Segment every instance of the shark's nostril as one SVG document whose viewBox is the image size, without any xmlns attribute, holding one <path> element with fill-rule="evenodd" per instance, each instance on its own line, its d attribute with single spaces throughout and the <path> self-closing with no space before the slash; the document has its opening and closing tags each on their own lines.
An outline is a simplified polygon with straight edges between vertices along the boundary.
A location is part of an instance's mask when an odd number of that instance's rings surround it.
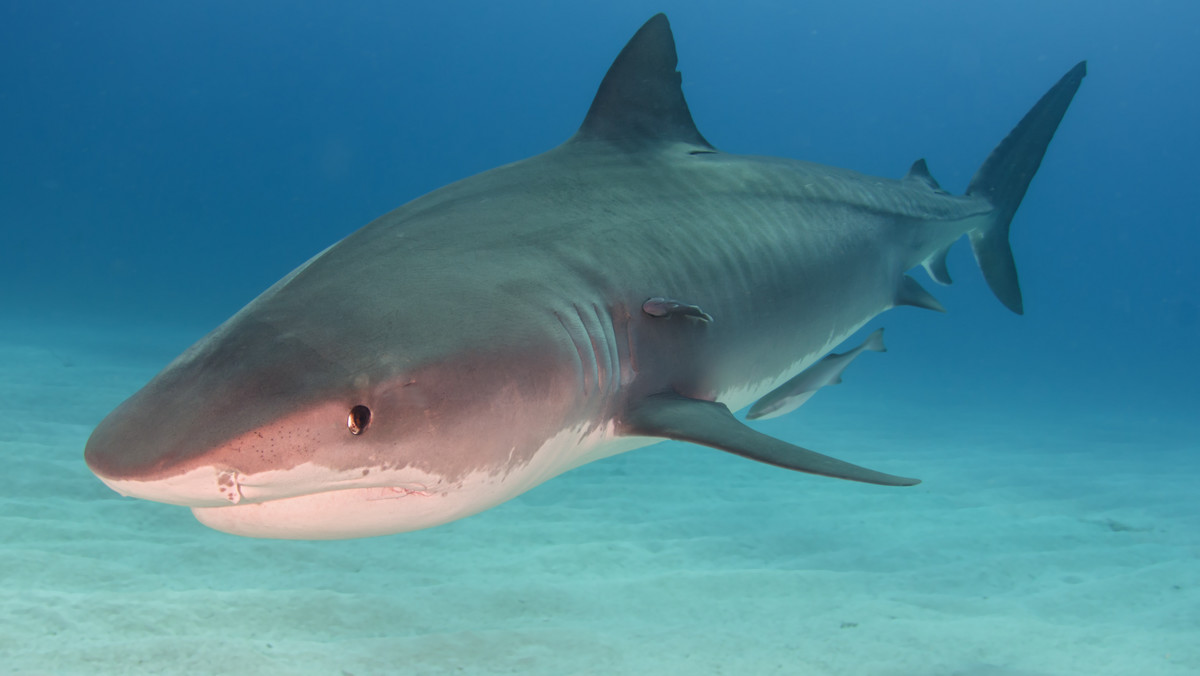
<svg viewBox="0 0 1200 676">
<path fill-rule="evenodd" d="M 356 405 L 350 411 L 347 420 L 347 425 L 351 434 L 358 435 L 363 433 L 369 425 L 371 418 L 371 411 L 366 405 Z"/>
</svg>

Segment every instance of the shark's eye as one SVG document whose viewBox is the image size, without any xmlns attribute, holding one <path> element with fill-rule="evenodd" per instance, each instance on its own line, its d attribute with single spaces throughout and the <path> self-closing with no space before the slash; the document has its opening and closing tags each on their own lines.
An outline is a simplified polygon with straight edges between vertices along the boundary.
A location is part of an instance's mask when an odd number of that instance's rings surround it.
<svg viewBox="0 0 1200 676">
<path fill-rule="evenodd" d="M 371 411 L 367 406 L 361 405 L 356 405 L 350 411 L 347 420 L 347 425 L 351 434 L 358 435 L 363 433 L 369 425 L 371 418 Z"/>
</svg>

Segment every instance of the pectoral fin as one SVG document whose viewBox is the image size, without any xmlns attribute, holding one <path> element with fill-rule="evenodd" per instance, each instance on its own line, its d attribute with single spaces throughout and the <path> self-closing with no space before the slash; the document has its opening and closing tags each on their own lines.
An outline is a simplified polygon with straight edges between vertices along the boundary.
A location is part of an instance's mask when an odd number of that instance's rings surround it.
<svg viewBox="0 0 1200 676">
<path fill-rule="evenodd" d="M 889 486 L 906 486 L 918 484 L 920 480 L 886 474 L 855 465 L 799 447 L 756 431 L 738 421 L 724 404 L 687 398 L 672 394 L 661 394 L 648 397 L 632 405 L 621 421 L 623 435 L 659 437 L 700 444 L 787 469 L 836 478 Z"/>
</svg>

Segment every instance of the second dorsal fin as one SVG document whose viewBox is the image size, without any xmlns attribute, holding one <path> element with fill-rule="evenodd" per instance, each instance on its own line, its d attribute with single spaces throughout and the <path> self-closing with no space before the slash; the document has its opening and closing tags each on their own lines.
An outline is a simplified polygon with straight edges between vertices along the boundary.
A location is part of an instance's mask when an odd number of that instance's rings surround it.
<svg viewBox="0 0 1200 676">
<path fill-rule="evenodd" d="M 674 40 L 667 17 L 661 13 L 651 17 L 630 40 L 614 61 L 603 80 L 584 121 L 572 141 L 607 141 L 628 150 L 636 150 L 665 143 L 685 143 L 709 150 L 713 149 L 696 128 L 682 92 L 680 72 L 676 71 L 677 59 Z"/>
<path fill-rule="evenodd" d="M 941 194 L 950 194 L 941 188 L 930 172 L 925 159 L 922 158 L 915 161 L 904 178 L 911 181 L 917 181 L 926 185 L 933 190 Z"/>
</svg>

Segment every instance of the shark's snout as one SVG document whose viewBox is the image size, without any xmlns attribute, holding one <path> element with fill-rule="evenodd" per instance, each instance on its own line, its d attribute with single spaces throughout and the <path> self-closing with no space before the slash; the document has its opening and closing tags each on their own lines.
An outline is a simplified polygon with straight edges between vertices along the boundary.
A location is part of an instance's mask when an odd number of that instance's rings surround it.
<svg viewBox="0 0 1200 676">
<path fill-rule="evenodd" d="M 343 403 L 324 401 L 240 430 L 212 429 L 222 417 L 204 415 L 190 418 L 190 424 L 163 427 L 151 424 L 155 419 L 189 420 L 166 397 L 145 396 L 144 392 L 136 395 L 107 417 L 95 430 L 85 446 L 85 459 L 90 469 L 106 484 L 122 495 L 192 507 L 214 507 L 269 501 L 325 490 L 333 479 L 348 481 L 346 469 L 313 463 L 319 449 L 334 449 L 357 440 L 347 423 L 361 430 L 366 427 L 364 413 L 346 420 Z M 356 460 L 353 469 L 357 478 L 367 477 Z"/>
<path fill-rule="evenodd" d="M 309 490 L 304 480 L 285 482 L 267 478 L 269 473 L 288 470 L 313 461 L 319 449 L 334 449 L 356 437 L 347 426 L 363 431 L 370 423 L 370 414 L 360 405 L 343 369 L 293 334 L 283 334 L 267 323 L 234 318 L 193 346 L 104 419 L 89 438 L 84 454 L 88 467 L 105 483 L 123 495 L 193 507 L 208 507 L 293 496 Z"/>
<path fill-rule="evenodd" d="M 127 403 L 112 413 L 96 428 L 86 444 L 84 455 L 89 469 L 108 486 L 121 495 L 190 507 L 205 507 L 226 505 L 240 501 L 235 472 L 205 463 L 203 458 L 190 455 L 186 449 L 172 445 L 174 440 L 159 434 L 145 424 L 146 413 Z"/>
<path fill-rule="evenodd" d="M 157 402 L 143 391 L 136 394 L 103 419 L 88 439 L 84 454 L 87 465 L 97 476 L 106 481 L 150 480 L 163 478 L 177 471 L 177 465 L 187 456 L 187 451 L 181 447 L 173 426 L 155 425 L 156 421 L 171 413 L 161 400 Z"/>
</svg>

